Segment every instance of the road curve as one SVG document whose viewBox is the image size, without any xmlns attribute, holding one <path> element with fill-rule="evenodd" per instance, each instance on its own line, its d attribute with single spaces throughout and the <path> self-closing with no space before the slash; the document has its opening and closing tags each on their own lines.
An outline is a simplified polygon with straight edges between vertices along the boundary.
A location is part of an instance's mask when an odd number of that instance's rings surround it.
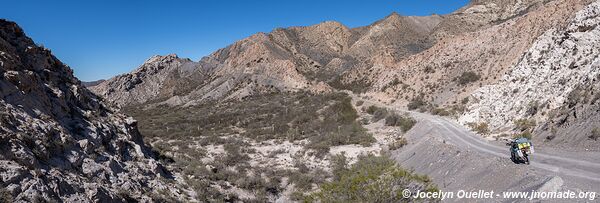
<svg viewBox="0 0 600 203">
<path fill-rule="evenodd" d="M 460 147 L 476 151 L 490 155 L 503 158 L 510 158 L 509 148 L 496 142 L 495 143 L 485 140 L 480 136 L 475 134 L 461 125 L 447 118 L 416 112 L 409 111 L 379 102 L 361 99 L 367 103 L 378 105 L 402 113 L 408 113 L 421 122 L 428 122 L 432 124 L 431 127 L 437 131 L 436 136 L 441 136 L 450 142 Z M 570 176 L 594 181 L 600 183 L 600 163 L 564 157 L 557 155 L 546 154 L 537 149 L 531 157 L 531 166 L 547 171 L 554 174 Z M 357 98 L 356 94 L 351 96 Z"/>
</svg>

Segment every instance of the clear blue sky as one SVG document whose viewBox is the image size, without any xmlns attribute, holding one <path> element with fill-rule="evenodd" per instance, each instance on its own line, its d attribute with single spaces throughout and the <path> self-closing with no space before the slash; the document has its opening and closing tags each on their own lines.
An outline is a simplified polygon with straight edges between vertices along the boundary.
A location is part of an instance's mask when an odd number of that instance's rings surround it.
<svg viewBox="0 0 600 203">
<path fill-rule="evenodd" d="M 77 77 L 84 81 L 109 78 L 113 76 L 131 71 L 152 55 L 173 53 L 196 60 L 232 43 L 257 32 L 268 32 L 277 27 L 306 26 L 329 20 L 338 21 L 350 27 L 354 27 L 367 25 L 388 15 L 394 11 L 402 15 L 414 15 L 447 14 L 467 4 L 468 0 L 319 0 L 296 1 L 274 0 L 255 1 L 247 0 L 219 1 L 215 0 L 197 1 L 172 0 L 168 1 L 132 0 L 64 0 L 60 1 L 48 0 L 12 0 L 2 2 L 1 18 L 17 22 L 35 42 L 52 50 L 57 57 L 73 68 Z"/>
</svg>

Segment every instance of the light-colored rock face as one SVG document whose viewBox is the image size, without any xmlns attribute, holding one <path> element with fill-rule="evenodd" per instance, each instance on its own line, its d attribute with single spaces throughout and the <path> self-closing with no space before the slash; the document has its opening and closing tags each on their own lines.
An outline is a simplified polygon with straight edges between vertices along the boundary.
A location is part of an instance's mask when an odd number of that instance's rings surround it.
<svg viewBox="0 0 600 203">
<path fill-rule="evenodd" d="M 538 38 L 531 48 L 523 55 L 518 64 L 497 83 L 480 88 L 472 94 L 473 102 L 469 105 L 468 111 L 458 120 L 463 123 L 474 122 L 487 122 L 493 130 L 511 130 L 513 126 L 513 121 L 520 119 L 534 119 L 538 121 L 546 121 L 551 111 L 565 105 L 568 95 L 578 87 L 595 80 L 600 72 L 600 62 L 598 58 L 600 51 L 600 2 L 596 2 L 578 12 L 576 16 L 565 29 L 551 29 Z M 533 112 L 531 108 L 538 109 Z"/>
<path fill-rule="evenodd" d="M 15 23 L 0 20 L 0 188 L 13 196 L 15 202 L 35 202 L 39 200 L 74 202 L 121 202 L 130 197 L 148 202 L 151 189 L 168 190 L 167 186 L 159 181 L 159 177 L 169 178 L 158 162 L 152 158 L 149 150 L 144 146 L 135 121 L 106 107 L 98 98 L 84 87 L 80 83 L 72 74 L 72 70 L 58 60 L 46 49 L 35 45 Z"/>
<path fill-rule="evenodd" d="M 443 38 L 436 43 L 433 47 L 393 64 L 376 65 L 369 69 L 361 70 L 352 73 L 357 80 L 363 80 L 371 81 L 372 87 L 370 93 L 384 101 L 394 100 L 401 104 L 422 95 L 427 102 L 439 105 L 453 105 L 483 85 L 492 84 L 501 79 L 504 74 L 519 61 L 523 53 L 529 49 L 537 37 L 550 29 L 566 25 L 568 19 L 572 18 L 573 14 L 584 6 L 586 2 L 571 0 L 563 0 L 551 2 L 532 10 L 526 15 L 519 16 L 502 23 L 484 28 L 474 32 L 469 32 Z M 477 81 L 462 85 L 457 84 L 456 78 L 466 71 L 473 71 L 482 77 Z M 395 79 L 399 83 L 394 83 Z"/>
</svg>

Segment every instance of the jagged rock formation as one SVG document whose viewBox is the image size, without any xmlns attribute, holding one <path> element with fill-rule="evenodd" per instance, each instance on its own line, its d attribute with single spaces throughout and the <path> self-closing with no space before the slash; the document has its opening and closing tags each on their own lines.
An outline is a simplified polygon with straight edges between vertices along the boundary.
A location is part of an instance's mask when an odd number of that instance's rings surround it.
<svg viewBox="0 0 600 203">
<path fill-rule="evenodd" d="M 600 2 L 595 2 L 579 12 L 564 29 L 559 28 L 549 30 L 539 37 L 533 45 L 523 56 L 515 67 L 501 79 L 498 83 L 482 87 L 472 94 L 473 101 L 469 106 L 468 110 L 459 120 L 464 123 L 471 122 L 487 122 L 491 129 L 501 131 L 512 130 L 513 122 L 518 119 L 533 119 L 541 123 L 540 127 L 544 127 L 543 122 L 549 119 L 554 119 L 551 123 L 563 124 L 571 117 L 577 119 L 585 115 L 585 120 L 591 119 L 597 114 L 592 109 L 596 101 L 590 101 L 595 95 L 600 72 L 598 57 L 600 53 L 600 27 Z M 574 139 L 574 142 L 584 142 L 589 129 L 580 129 L 577 136 L 564 136 L 558 140 Z M 566 111 L 581 103 L 588 104 L 585 111 L 575 109 L 559 117 L 559 112 L 555 110 L 566 106 Z M 584 97 L 590 97 L 584 102 L 579 101 Z"/>
<path fill-rule="evenodd" d="M 152 153 L 145 147 L 134 120 L 116 112 L 104 105 L 102 100 L 81 85 L 80 81 L 73 76 L 72 70 L 53 56 L 49 50 L 35 45 L 15 23 L 0 19 L 0 187 L 2 194 L 9 194 L 15 202 L 55 201 L 60 202 L 125 202 L 132 198 L 148 202 L 153 191 L 169 189 L 158 178 L 170 178 L 159 163 L 152 157 Z"/>
</svg>

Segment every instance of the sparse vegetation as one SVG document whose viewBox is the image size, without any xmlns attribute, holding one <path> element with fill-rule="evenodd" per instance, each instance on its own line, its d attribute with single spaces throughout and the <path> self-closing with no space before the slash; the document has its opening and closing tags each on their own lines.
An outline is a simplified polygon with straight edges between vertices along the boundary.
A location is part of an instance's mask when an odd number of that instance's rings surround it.
<svg viewBox="0 0 600 203">
<path fill-rule="evenodd" d="M 536 115 L 539 110 L 540 105 L 538 101 L 531 101 L 528 105 L 526 113 L 531 116 Z"/>
<path fill-rule="evenodd" d="M 405 114 L 402 116 L 398 115 L 395 113 L 391 113 L 391 114 L 387 116 L 385 120 L 385 124 L 388 126 L 399 126 L 403 132 L 407 132 L 408 131 L 416 124 L 416 120 L 415 120 L 407 114 Z"/>
<path fill-rule="evenodd" d="M 398 78 L 394 78 L 394 80 L 387 84 L 382 88 L 382 91 L 386 91 L 388 88 L 397 86 L 397 85 L 401 84 L 400 80 Z"/>
<path fill-rule="evenodd" d="M 452 113 L 444 108 L 433 108 L 431 111 L 432 114 L 435 115 L 443 116 L 447 116 L 452 115 L 450 114 Z"/>
<path fill-rule="evenodd" d="M 408 144 L 407 138 L 401 137 L 397 139 L 388 144 L 388 150 L 395 150 L 399 149 Z"/>
<path fill-rule="evenodd" d="M 12 202 L 13 200 L 12 196 L 9 191 L 5 188 L 4 187 L 0 187 L 0 202 Z"/>
<path fill-rule="evenodd" d="M 387 156 L 381 156 L 367 155 L 359 157 L 358 161 L 347 169 L 340 171 L 339 179 L 334 181 L 325 183 L 320 186 L 320 190 L 306 197 L 305 201 L 310 202 L 318 201 L 321 202 L 406 202 L 412 200 L 402 198 L 401 191 L 409 187 L 412 189 L 426 191 L 438 191 L 437 188 L 427 176 L 418 175 L 397 166 L 395 162 Z"/>
<path fill-rule="evenodd" d="M 468 71 L 464 72 L 458 77 L 456 79 L 459 85 L 466 85 L 466 84 L 474 82 L 479 80 L 480 79 L 480 75 L 472 71 Z"/>
<path fill-rule="evenodd" d="M 469 123 L 468 126 L 475 132 L 479 134 L 484 135 L 488 134 L 490 132 L 489 130 L 489 126 L 486 122 L 482 122 L 480 123 Z"/>
<path fill-rule="evenodd" d="M 571 108 L 578 104 L 584 95 L 584 91 L 580 88 L 577 88 L 573 90 L 568 94 L 566 103 L 569 108 Z"/>
<path fill-rule="evenodd" d="M 135 108 L 126 108 L 126 112 L 138 120 L 138 124 L 146 142 L 152 144 L 158 157 L 180 171 L 191 189 L 196 191 L 199 199 L 214 201 L 236 201 L 240 200 L 235 194 L 221 191 L 234 187 L 251 192 L 255 197 L 244 201 L 253 201 L 264 202 L 270 197 L 278 195 L 282 190 L 281 179 L 286 176 L 296 187 L 308 191 L 326 179 L 329 174 L 318 168 L 309 170 L 300 163 L 295 166 L 298 170 L 264 168 L 249 165 L 250 155 L 255 153 L 249 142 L 257 142 L 272 141 L 277 142 L 288 141 L 293 142 L 303 140 L 309 141 L 304 146 L 304 152 L 323 158 L 328 152 L 331 146 L 353 144 L 367 146 L 376 141 L 357 120 L 358 115 L 351 103 L 351 98 L 342 93 L 318 94 L 300 92 L 266 95 L 247 98 L 242 102 L 237 101 L 203 104 L 185 108 L 165 107 L 146 109 L 142 106 Z M 209 147 L 219 146 L 224 152 L 209 156 L 205 149 Z"/>
<path fill-rule="evenodd" d="M 372 119 L 373 122 L 376 122 L 384 118 L 388 115 L 388 110 L 385 108 L 379 107 L 372 105 L 373 106 L 369 106 L 366 110 L 367 113 L 372 115 L 373 116 Z"/>
<path fill-rule="evenodd" d="M 356 102 L 356 106 L 362 106 L 364 103 L 364 101 L 360 100 Z"/>
<path fill-rule="evenodd" d="M 428 104 L 425 102 L 422 96 L 419 96 L 412 99 L 407 106 L 408 110 L 413 110 L 418 109 Z"/>
<path fill-rule="evenodd" d="M 596 141 L 600 138 L 600 128 L 596 127 L 593 129 L 592 130 L 589 136 L 587 137 L 590 139 Z"/>
</svg>

